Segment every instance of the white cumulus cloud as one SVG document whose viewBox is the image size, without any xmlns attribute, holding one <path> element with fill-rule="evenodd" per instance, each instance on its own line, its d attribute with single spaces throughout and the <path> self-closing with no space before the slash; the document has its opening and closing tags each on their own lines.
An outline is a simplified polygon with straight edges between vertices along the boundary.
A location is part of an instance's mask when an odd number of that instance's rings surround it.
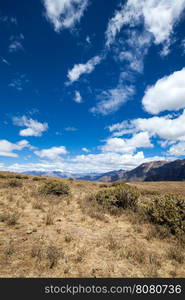
<svg viewBox="0 0 185 300">
<path fill-rule="evenodd" d="M 0 156 L 13 157 L 18 157 L 18 154 L 14 151 L 20 151 L 25 148 L 31 148 L 31 146 L 28 141 L 24 140 L 22 140 L 16 143 L 13 143 L 7 140 L 0 140 Z"/>
<path fill-rule="evenodd" d="M 33 152 L 38 156 L 42 158 L 47 158 L 51 160 L 60 159 L 62 154 L 63 155 L 64 155 L 68 153 L 65 147 L 63 146 L 59 146 L 61 147 L 53 147 L 46 149 L 45 149 L 38 151 Z"/>
<path fill-rule="evenodd" d="M 185 68 L 182 69 L 182 70 L 174 72 L 174 73 L 159 80 L 152 86 L 147 89 L 143 98 L 142 101 L 143 106 L 146 111 L 152 114 L 157 114 L 163 111 L 176 111 L 180 109 L 185 108 Z"/>
<path fill-rule="evenodd" d="M 120 136 L 124 135 L 128 133 L 135 133 L 143 131 L 148 132 L 149 136 L 157 137 L 165 140 L 168 141 L 185 141 L 185 111 L 183 111 L 183 113 L 178 116 L 175 117 L 174 115 L 168 115 L 160 117 L 142 118 L 135 119 L 130 121 L 125 121 L 109 126 L 109 129 L 113 136 Z M 169 144 L 168 142 L 166 143 Z"/>
<path fill-rule="evenodd" d="M 101 149 L 104 152 L 123 153 L 132 153 L 138 148 L 150 148 L 154 146 L 151 143 L 149 134 L 146 132 L 141 132 L 139 133 L 134 135 L 130 138 L 126 139 L 120 138 L 108 138 L 105 145 L 102 146 Z"/>
<path fill-rule="evenodd" d="M 48 129 L 48 125 L 47 123 L 43 123 L 39 122 L 36 120 L 30 119 L 32 118 L 28 118 L 25 116 L 21 116 L 23 117 L 14 117 L 13 120 L 13 124 L 17 126 L 23 127 L 27 127 L 24 129 L 20 130 L 19 135 L 22 136 L 33 136 L 38 137 L 42 136 L 43 132 L 44 132 Z"/>
</svg>

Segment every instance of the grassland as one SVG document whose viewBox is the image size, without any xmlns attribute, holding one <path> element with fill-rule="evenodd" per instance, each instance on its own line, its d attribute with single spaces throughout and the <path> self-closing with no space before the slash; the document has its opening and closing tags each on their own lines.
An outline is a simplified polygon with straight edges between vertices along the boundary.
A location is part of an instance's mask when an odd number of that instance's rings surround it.
<svg viewBox="0 0 185 300">
<path fill-rule="evenodd" d="M 27 176 L 23 177 L 7 173 L 0 173 L 0 277 L 185 277 L 185 249 L 184 242 L 176 236 L 170 233 L 168 229 L 150 222 L 146 216 L 132 210 L 119 208 L 109 211 L 94 202 L 89 201 L 89 196 L 109 187 L 112 183 L 104 183 L 59 179 L 57 180 L 68 184 L 71 191 L 69 195 L 56 195 L 40 194 L 39 189 L 48 179 L 39 177 Z M 146 183 L 131 183 L 142 191 L 138 202 L 142 206 L 151 201 L 156 192 L 177 192 L 185 195 L 185 182 L 163 182 L 157 183 L 150 182 Z"/>
</svg>

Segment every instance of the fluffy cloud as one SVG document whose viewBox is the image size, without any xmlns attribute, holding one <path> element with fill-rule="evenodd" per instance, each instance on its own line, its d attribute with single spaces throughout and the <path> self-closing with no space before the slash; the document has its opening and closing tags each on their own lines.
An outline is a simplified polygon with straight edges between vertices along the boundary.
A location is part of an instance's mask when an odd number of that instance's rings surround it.
<svg viewBox="0 0 185 300">
<path fill-rule="evenodd" d="M 146 132 L 140 132 L 140 133 L 133 135 L 132 138 L 128 139 L 116 138 L 110 138 L 107 140 L 105 145 L 101 147 L 101 150 L 104 152 L 123 153 L 133 153 L 138 148 L 142 148 L 142 147 L 146 148 L 150 148 L 154 146 L 151 144 L 149 134 Z"/>
<path fill-rule="evenodd" d="M 38 156 L 42 158 L 47 158 L 51 160 L 60 159 L 62 154 L 63 155 L 64 155 L 68 153 L 65 147 L 63 146 L 59 146 L 61 147 L 54 147 L 47 149 L 45 149 L 38 151 L 33 152 Z"/>
<path fill-rule="evenodd" d="M 68 71 L 68 75 L 67 76 L 70 82 L 72 83 L 78 80 L 83 74 L 87 74 L 91 73 L 94 69 L 96 65 L 97 65 L 101 62 L 102 58 L 101 56 L 96 56 L 92 58 L 86 63 L 84 64 L 75 64 L 73 68 L 72 69 Z"/>
<path fill-rule="evenodd" d="M 87 153 L 91 151 L 87 148 L 85 147 L 84 147 L 83 146 L 82 151 Z"/>
<path fill-rule="evenodd" d="M 19 135 L 22 136 L 33 136 L 38 137 L 42 136 L 43 132 L 47 130 L 48 128 L 48 124 L 46 123 L 41 123 L 36 120 L 30 119 L 25 116 L 21 116 L 23 117 L 14 117 L 13 120 L 14 125 L 22 127 L 26 126 L 26 129 L 24 129 L 20 130 Z"/>
<path fill-rule="evenodd" d="M 135 91 L 133 86 L 126 86 L 118 85 L 116 88 L 105 91 L 100 95 L 99 96 L 100 101 L 99 101 L 97 105 L 89 110 L 93 113 L 98 113 L 104 115 L 105 115 L 109 114 L 118 110 L 122 104 L 126 102 L 134 93 Z"/>
<path fill-rule="evenodd" d="M 180 116 L 174 117 L 173 115 L 169 115 L 161 117 L 144 118 L 140 118 L 132 120 L 129 123 L 128 121 L 112 125 L 109 128 L 110 132 L 112 132 L 114 137 L 115 136 L 121 136 L 127 133 L 127 129 L 130 133 L 134 133 L 144 131 L 148 132 L 149 136 L 156 136 L 162 139 L 164 139 L 168 141 L 181 141 L 185 140 L 185 126 L 184 128 L 185 120 L 185 110 Z"/>
<path fill-rule="evenodd" d="M 179 157 L 180 156 L 185 156 L 185 142 L 180 142 L 176 144 L 171 147 L 170 148 L 168 152 L 169 154 L 170 155 Z"/>
<path fill-rule="evenodd" d="M 76 103 L 82 103 L 82 99 L 81 95 L 79 91 L 75 91 L 75 95 L 74 100 Z"/>
<path fill-rule="evenodd" d="M 18 157 L 18 154 L 13 151 L 20 151 L 24 149 L 25 148 L 29 148 L 31 147 L 27 140 L 22 140 L 16 143 L 12 143 L 7 140 L 0 140 L 0 156 L 13 157 Z"/>
<path fill-rule="evenodd" d="M 89 171 L 98 173 L 121 169 L 128 170 L 132 169 L 143 163 L 153 161 L 167 159 L 164 157 L 151 157 L 145 158 L 143 152 L 138 152 L 134 155 L 130 154 L 108 153 L 92 154 L 80 155 L 65 161 L 63 160 L 49 161 L 43 161 L 38 163 L 22 164 L 15 164 L 8 167 L 7 169 L 13 171 L 22 171 L 20 172 L 27 171 L 35 170 L 42 171 L 50 171 L 54 170 L 67 172 L 78 173 L 89 173 Z"/>
<path fill-rule="evenodd" d="M 45 7 L 46 15 L 47 19 L 51 22 L 54 27 L 55 31 L 58 32 L 63 29 L 69 29 L 74 27 L 80 20 L 82 18 L 87 7 L 89 2 L 89 0 L 43 0 L 44 5 Z"/>
<path fill-rule="evenodd" d="M 150 1 L 143 1 L 142 10 L 144 18 L 145 26 L 148 31 L 152 33 L 155 39 L 155 43 L 158 44 L 162 43 L 169 40 L 170 36 L 173 32 L 173 28 L 175 24 L 179 21 L 181 13 L 182 13 L 185 7 L 185 1 L 183 0 L 154 0 Z"/>
<path fill-rule="evenodd" d="M 170 111 L 174 110 L 176 111 L 180 109 L 185 108 L 185 67 L 181 70 L 175 72 L 169 76 L 167 76 L 157 81 L 156 84 L 150 87 L 146 90 L 145 95 L 142 100 L 142 102 L 144 109 L 148 112 L 153 114 L 157 114 L 161 112 L 166 110 Z"/>
</svg>

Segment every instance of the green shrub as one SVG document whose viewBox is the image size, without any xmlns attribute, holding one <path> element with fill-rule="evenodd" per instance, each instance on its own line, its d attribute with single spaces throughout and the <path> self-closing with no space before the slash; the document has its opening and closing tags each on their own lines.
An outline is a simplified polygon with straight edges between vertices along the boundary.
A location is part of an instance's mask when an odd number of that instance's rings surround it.
<svg viewBox="0 0 185 300">
<path fill-rule="evenodd" d="M 136 208 L 139 196 L 139 191 L 135 188 L 133 188 L 125 184 L 126 185 L 118 185 L 115 187 L 107 188 L 100 191 L 95 195 L 95 200 L 99 203 L 106 207 L 110 208 L 112 205 L 117 207 L 121 207 L 125 209 L 129 208 L 133 209 Z"/>
<path fill-rule="evenodd" d="M 180 230 L 181 230 L 185 231 L 185 198 L 180 195 L 172 194 L 162 194 L 164 195 L 156 196 L 154 199 L 148 209 L 147 212 L 152 222 L 156 223 L 157 224 L 164 225 L 169 227 L 172 233 L 176 233 Z"/>
<path fill-rule="evenodd" d="M 129 186 L 125 183 L 127 182 L 121 181 L 116 181 L 111 184 L 112 187 L 116 187 L 121 185 L 122 186 Z"/>
<path fill-rule="evenodd" d="M 31 179 L 34 181 L 38 181 L 42 180 L 42 177 L 38 177 L 36 176 Z"/>
<path fill-rule="evenodd" d="M 151 190 L 141 189 L 143 190 L 140 190 L 141 195 L 146 196 L 155 196 L 160 195 L 160 192 L 159 191 Z"/>
<path fill-rule="evenodd" d="M 48 195 L 54 195 L 59 196 L 64 195 L 68 195 L 70 194 L 70 190 L 69 186 L 65 183 L 61 181 L 47 181 L 49 182 L 45 182 L 39 189 L 39 191 L 41 194 Z"/>
<path fill-rule="evenodd" d="M 5 179 L 7 177 L 5 175 L 0 173 L 0 177 L 1 179 Z"/>
<path fill-rule="evenodd" d="M 20 180 L 16 179 L 11 179 L 7 182 L 7 186 L 12 188 L 17 187 L 22 187 L 22 182 Z"/>
</svg>

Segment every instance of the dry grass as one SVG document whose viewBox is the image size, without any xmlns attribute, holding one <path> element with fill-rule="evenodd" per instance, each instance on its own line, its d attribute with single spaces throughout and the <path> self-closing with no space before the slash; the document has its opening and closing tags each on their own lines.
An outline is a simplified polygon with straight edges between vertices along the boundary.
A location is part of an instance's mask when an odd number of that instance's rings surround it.
<svg viewBox="0 0 185 300">
<path fill-rule="evenodd" d="M 68 179 L 62 180 L 70 186 L 71 195 L 64 197 L 41 195 L 37 192 L 45 180 L 44 178 L 29 176 L 25 178 L 14 178 L 15 174 L 9 173 L 0 173 L 0 277 L 185 277 L 185 246 L 163 226 L 151 224 L 141 212 L 114 208 L 108 211 L 94 201 L 89 201 L 89 195 L 112 185 L 86 181 L 79 181 Z M 185 195 L 185 182 L 165 183 L 131 183 L 142 190 L 140 201 L 140 205 L 144 205 L 152 198 L 156 191 L 162 192 L 177 192 Z M 23 185 L 13 188 L 7 185 L 10 179 L 20 181 Z"/>
<path fill-rule="evenodd" d="M 176 181 L 172 182 L 167 182 L 167 181 L 165 182 L 145 182 L 129 183 L 129 185 L 134 186 L 135 186 L 143 191 L 144 190 L 149 193 L 178 193 L 184 195 L 185 195 L 185 181 L 177 182 Z"/>
</svg>

